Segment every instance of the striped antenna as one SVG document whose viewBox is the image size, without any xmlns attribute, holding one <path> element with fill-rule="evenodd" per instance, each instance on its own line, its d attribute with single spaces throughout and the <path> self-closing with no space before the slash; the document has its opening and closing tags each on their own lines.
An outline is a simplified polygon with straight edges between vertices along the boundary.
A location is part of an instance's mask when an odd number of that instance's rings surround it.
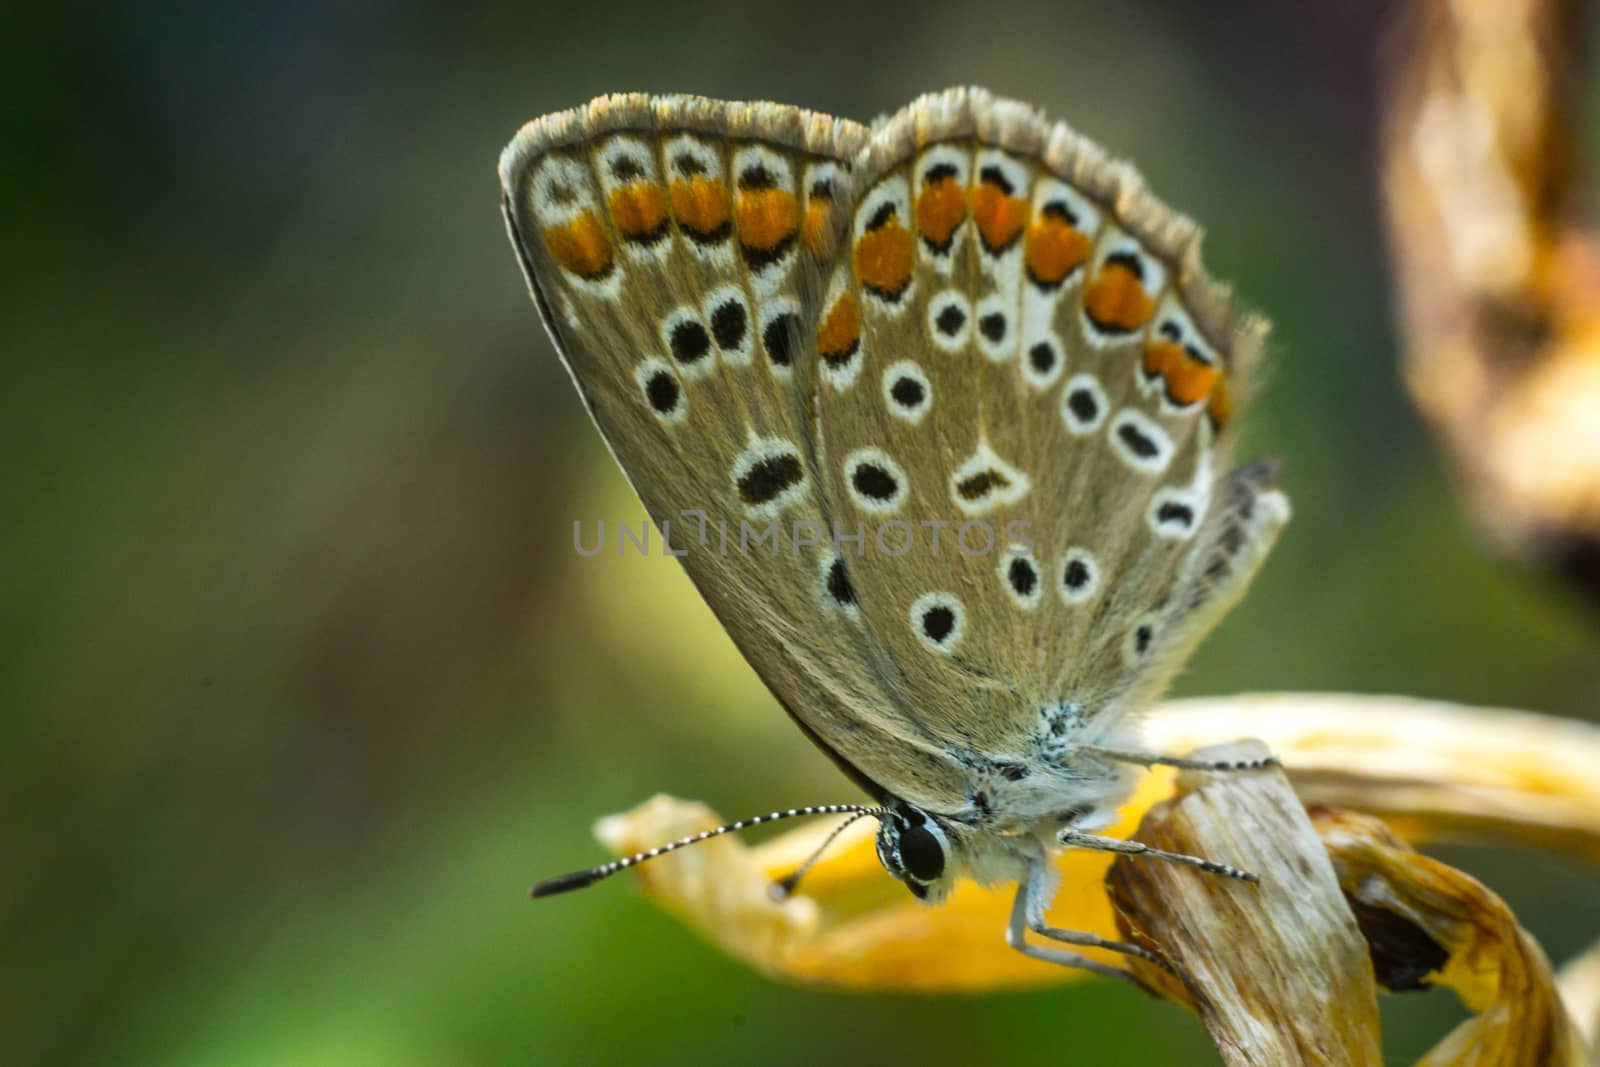
<svg viewBox="0 0 1600 1067">
<path fill-rule="evenodd" d="M 859 805 L 821 805 L 793 808 L 740 820 L 600 865 L 547 880 L 534 885 L 530 892 L 531 897 L 540 898 L 586 887 L 625 869 L 661 855 L 725 834 L 768 823 L 801 816 L 847 814 L 853 817 L 869 816 L 882 817 L 888 813 L 882 808 Z"/>
<path fill-rule="evenodd" d="M 802 864 L 788 876 L 773 884 L 771 888 L 771 896 L 776 901 L 782 901 L 792 895 L 801 879 L 821 858 L 824 853 L 846 829 L 860 819 L 869 815 L 883 815 L 882 809 L 867 809 L 854 812 L 841 824 L 834 828 Z"/>
</svg>

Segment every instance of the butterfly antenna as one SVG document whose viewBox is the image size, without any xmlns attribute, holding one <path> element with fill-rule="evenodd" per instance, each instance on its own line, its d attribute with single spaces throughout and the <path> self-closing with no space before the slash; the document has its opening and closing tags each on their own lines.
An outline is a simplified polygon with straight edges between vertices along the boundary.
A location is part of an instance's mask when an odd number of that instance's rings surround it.
<svg viewBox="0 0 1600 1067">
<path fill-rule="evenodd" d="M 887 813 L 885 809 L 860 805 L 821 805 L 787 809 L 740 820 L 600 865 L 543 881 L 533 886 L 530 892 L 531 897 L 540 898 L 586 887 L 642 862 L 715 837 L 771 822 L 803 816 L 849 814 L 853 819 L 869 815 L 880 817 Z"/>
<path fill-rule="evenodd" d="M 841 824 L 832 830 L 827 836 L 802 864 L 788 876 L 773 884 L 772 889 L 773 900 L 781 901 L 792 895 L 801 879 L 815 866 L 825 852 L 844 831 L 860 819 L 872 815 L 882 815 L 882 809 L 867 809 L 854 812 Z"/>
</svg>

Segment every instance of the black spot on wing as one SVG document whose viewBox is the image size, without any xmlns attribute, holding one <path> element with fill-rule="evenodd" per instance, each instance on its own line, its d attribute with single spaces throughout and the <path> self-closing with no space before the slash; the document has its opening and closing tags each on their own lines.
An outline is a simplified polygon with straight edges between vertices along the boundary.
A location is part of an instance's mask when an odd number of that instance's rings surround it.
<svg viewBox="0 0 1600 1067">
<path fill-rule="evenodd" d="M 826 579 L 826 587 L 829 594 L 836 603 L 842 606 L 855 605 L 856 595 L 842 559 L 835 559 L 829 568 Z"/>
<path fill-rule="evenodd" d="M 758 163 L 748 166 L 740 172 L 738 179 L 739 188 L 747 190 L 756 190 L 775 189 L 778 184 L 777 176 L 765 166 Z"/>
<path fill-rule="evenodd" d="M 1038 341 L 1029 348 L 1028 356 L 1030 364 L 1037 374 L 1042 376 L 1050 373 L 1056 365 L 1057 359 L 1054 347 L 1047 341 Z"/>
<path fill-rule="evenodd" d="M 959 307 L 952 303 L 941 310 L 935 320 L 935 325 L 939 332 L 947 337 L 956 337 L 966 322 L 966 313 Z"/>
<path fill-rule="evenodd" d="M 925 610 L 922 615 L 921 624 L 924 635 L 934 642 L 942 644 L 954 632 L 956 621 L 955 613 L 950 607 L 943 605 L 936 605 Z"/>
<path fill-rule="evenodd" d="M 1146 280 L 1146 268 L 1140 257 L 1135 253 L 1125 251 L 1113 253 L 1107 256 L 1104 263 L 1105 267 L 1118 266 L 1126 268 L 1138 279 L 1142 282 Z"/>
<path fill-rule="evenodd" d="M 891 385 L 890 394 L 895 402 L 903 408 L 909 410 L 914 410 L 922 404 L 926 397 L 926 391 L 920 382 L 908 376 L 901 376 Z"/>
<path fill-rule="evenodd" d="M 970 502 L 981 500 L 993 492 L 1007 488 L 1012 484 L 1004 474 L 991 469 L 978 472 L 963 479 L 955 485 L 958 495 L 963 499 Z"/>
<path fill-rule="evenodd" d="M 997 166 L 992 165 L 981 168 L 979 177 L 982 182 L 996 186 L 1002 194 L 1008 197 L 1013 196 L 1015 192 L 1015 187 L 1006 177 L 1002 169 Z"/>
<path fill-rule="evenodd" d="M 1067 401 L 1068 409 L 1079 422 L 1085 424 L 1092 423 L 1097 417 L 1099 413 L 1099 405 L 1092 391 L 1084 388 L 1074 389 L 1068 396 Z"/>
<path fill-rule="evenodd" d="M 747 329 L 747 316 L 744 308 L 739 302 L 731 300 L 715 308 L 711 315 L 712 332 L 719 347 L 726 351 L 738 348 L 743 342 Z"/>
<path fill-rule="evenodd" d="M 1156 516 L 1157 522 L 1162 524 L 1176 523 L 1186 527 L 1192 524 L 1194 520 L 1194 511 L 1189 505 L 1172 501 L 1167 501 L 1158 506 Z"/>
<path fill-rule="evenodd" d="M 762 331 L 762 338 L 770 359 L 775 365 L 787 367 L 791 365 L 793 336 L 799 327 L 799 317 L 792 312 L 783 312 L 769 321 Z"/>
<path fill-rule="evenodd" d="M 1007 579 L 1012 589 L 1019 597 L 1027 598 L 1033 595 L 1038 585 L 1038 573 L 1032 562 L 1020 557 L 1012 560 L 1007 569 Z"/>
<path fill-rule="evenodd" d="M 851 473 L 852 483 L 857 491 L 868 498 L 880 501 L 892 501 L 899 490 L 899 484 L 894 475 L 882 466 L 869 462 L 863 462 L 856 465 Z"/>
<path fill-rule="evenodd" d="M 681 395 L 681 388 L 672 375 L 665 371 L 657 371 L 648 378 L 645 384 L 645 393 L 650 406 L 658 413 L 664 415 L 669 414 L 677 408 Z"/>
<path fill-rule="evenodd" d="M 710 349 L 710 338 L 705 329 L 698 321 L 686 320 L 678 324 L 672 329 L 669 339 L 669 345 L 675 359 L 686 365 L 692 365 L 698 362 L 708 354 Z"/>
<path fill-rule="evenodd" d="M 1147 435 L 1137 426 L 1132 423 L 1125 422 L 1117 426 L 1116 433 L 1132 454 L 1142 459 L 1150 459 L 1159 455 L 1160 449 L 1156 441 Z"/>
<path fill-rule="evenodd" d="M 738 480 L 738 489 L 741 499 L 748 505 L 757 506 L 771 502 L 804 479 L 804 469 L 797 454 L 781 454 L 762 458 L 750 467 Z"/>
</svg>

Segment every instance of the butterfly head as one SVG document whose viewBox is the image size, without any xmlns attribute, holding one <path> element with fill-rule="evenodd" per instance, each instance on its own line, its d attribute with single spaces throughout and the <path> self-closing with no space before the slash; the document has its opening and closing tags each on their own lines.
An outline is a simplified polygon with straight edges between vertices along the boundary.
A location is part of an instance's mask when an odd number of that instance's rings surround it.
<svg viewBox="0 0 1600 1067">
<path fill-rule="evenodd" d="M 941 902 L 950 892 L 957 866 L 955 836 L 951 827 L 937 817 L 903 801 L 890 801 L 881 820 L 877 838 L 877 850 L 880 861 L 889 873 L 903 882 L 918 899 L 933 903 Z"/>
</svg>

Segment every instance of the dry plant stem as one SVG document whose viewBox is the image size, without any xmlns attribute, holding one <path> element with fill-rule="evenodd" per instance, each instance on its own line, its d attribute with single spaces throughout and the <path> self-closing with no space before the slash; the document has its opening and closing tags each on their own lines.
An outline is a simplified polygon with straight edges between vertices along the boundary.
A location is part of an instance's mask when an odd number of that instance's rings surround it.
<svg viewBox="0 0 1600 1067">
<path fill-rule="evenodd" d="M 1593 234 L 1576 228 L 1571 218 L 1572 152 L 1566 134 L 1587 6 L 1580 0 L 1414 0 L 1390 49 L 1382 153 L 1382 178 L 1401 313 L 1405 379 L 1413 398 L 1446 447 L 1471 512 L 1505 552 L 1565 571 L 1590 598 L 1600 600 L 1600 367 L 1600 254 Z"/>
<path fill-rule="evenodd" d="M 1183 772 L 1175 796 L 1149 810 L 1136 836 L 1148 845 L 1215 858 L 1250 869 L 1260 876 L 1260 885 L 1245 884 L 1176 865 L 1123 856 L 1114 863 L 1107 884 L 1129 938 L 1166 953 L 1183 977 L 1182 990 L 1167 973 L 1136 959 L 1132 966 L 1144 981 L 1175 999 L 1192 1001 L 1225 1062 L 1232 1064 L 1382 1064 L 1377 992 L 1366 942 L 1344 896 L 1324 846 L 1281 770 L 1268 769 L 1233 775 Z M 1258 741 L 1202 749 L 1194 756 L 1206 759 L 1247 759 L 1268 754 Z"/>
<path fill-rule="evenodd" d="M 1382 815 L 1388 827 L 1411 841 L 1497 841 L 1562 852 L 1600 865 L 1600 726 L 1520 711 L 1472 707 L 1400 697 L 1341 694 L 1259 694 L 1169 702 L 1148 724 L 1152 745 L 1179 752 L 1225 737 L 1260 736 L 1282 760 L 1300 799 Z M 1593 1047 L 1600 1041 L 1600 946 L 1599 942 L 1562 971 L 1560 989 L 1568 1010 Z"/>
</svg>

